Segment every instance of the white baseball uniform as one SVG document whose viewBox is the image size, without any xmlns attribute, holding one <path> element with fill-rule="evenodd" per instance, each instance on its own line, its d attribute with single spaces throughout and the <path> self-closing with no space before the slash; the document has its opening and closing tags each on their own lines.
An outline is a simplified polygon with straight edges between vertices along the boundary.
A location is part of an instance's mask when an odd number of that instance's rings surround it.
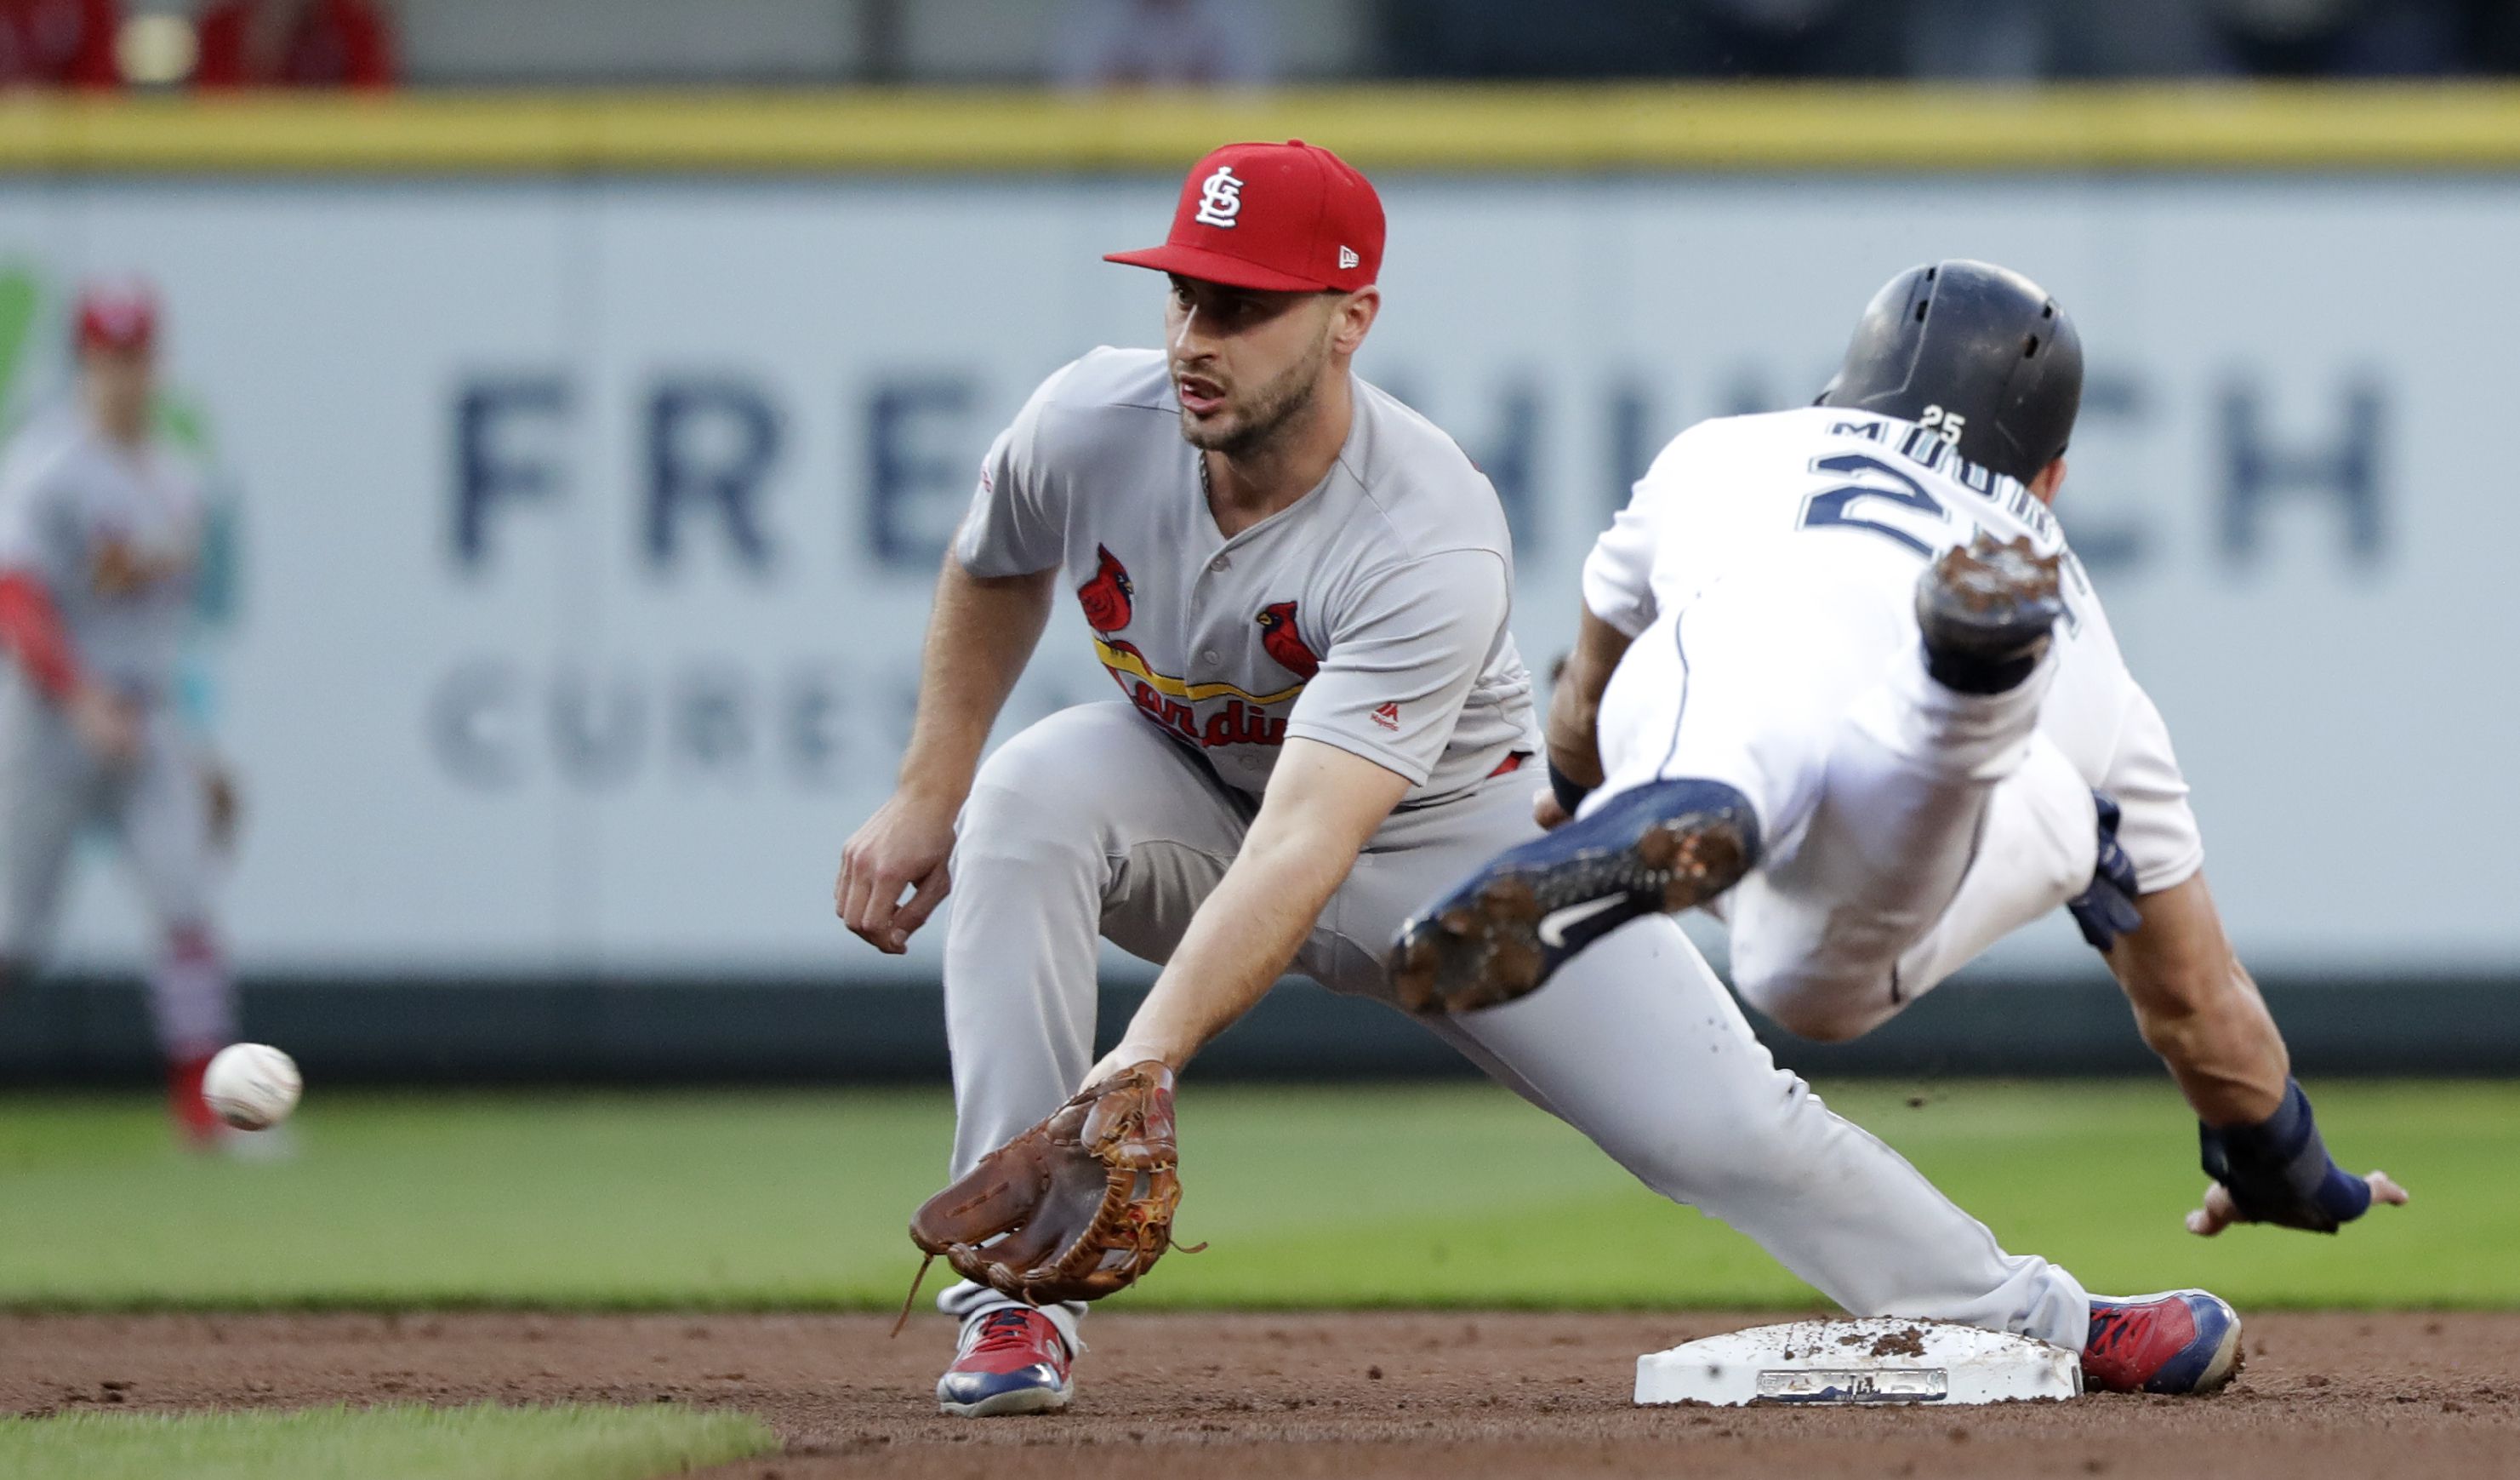
<svg viewBox="0 0 2520 1480">
<path fill-rule="evenodd" d="M 101 823 L 114 831 L 168 947 L 151 980 L 159 1036 L 171 1058 L 198 1058 L 235 1039 L 231 984 L 209 944 L 210 886 L 214 872 L 200 758 L 176 712 L 174 686 L 182 640 L 191 616 L 204 516 L 202 489 L 192 470 L 159 444 L 129 449 L 104 437 L 80 410 L 66 408 L 25 428 L 0 458 L 0 573 L 32 578 L 47 591 L 89 680 L 118 691 L 140 707 L 144 739 L 140 760 L 127 769 L 109 768 L 73 732 L 63 712 L 17 664 L 0 689 L 0 961 L 31 965 L 49 942 L 74 843 L 84 826 Z"/>
<path fill-rule="evenodd" d="M 1238 852 L 1283 739 L 1298 735 L 1365 757 L 1412 783 L 1298 951 L 1294 968 L 1336 991 L 1386 998 L 1385 952 L 1409 912 L 1499 851 L 1538 836 L 1529 812 L 1534 774 L 1511 767 L 1536 750 L 1527 675 L 1508 634 L 1510 542 L 1494 490 L 1446 434 L 1369 384 L 1354 381 L 1355 424 L 1330 475 L 1296 504 L 1229 538 L 1213 520 L 1161 353 L 1103 348 L 1052 376 L 990 450 L 955 553 L 967 572 L 989 578 L 1058 569 L 1078 596 L 1122 699 L 1054 714 L 1005 744 L 985 762 L 959 823 L 943 967 L 959 1118 L 954 1173 L 1057 1109 L 1091 1067 L 1099 936 L 1155 963 L 1165 961 Z M 1489 1074 L 1580 1130 L 1651 1187 L 1731 1223 L 1849 1311 L 1944 1318 L 2031 1334 L 2079 1350 L 2090 1318 L 2083 1288 L 2046 1260 L 2012 1255 L 1893 1152 L 1824 1107 L 1758 1043 L 1732 1001 L 1672 920 L 1655 917 L 1601 941 L 1529 999 L 1429 1025 Z M 1006 1299 L 968 1282 L 943 1292 L 939 1307 L 968 1318 Z M 1053 1312 L 1072 1344 L 1081 1306 Z"/>
<path fill-rule="evenodd" d="M 2090 884 L 2096 848 L 2093 788 L 2112 795 L 2125 811 L 2118 832 L 2146 893 L 2174 886 L 2198 870 L 2203 849 L 2161 716 L 2128 671 L 2097 599 L 2050 512 L 2018 482 L 1964 462 L 1940 432 L 1881 415 L 1817 407 L 1703 422 L 1666 446 L 1586 562 L 1583 596 L 1590 612 L 1635 639 L 1602 697 L 1598 726 L 1606 781 L 1585 808 L 1651 780 L 1698 776 L 1734 786 L 1752 801 L 1766 848 L 1760 867 L 1719 902 L 1732 934 L 1734 988 L 1798 1033 L 1842 1040 L 1877 1025 L 2008 932 L 2054 908 Z M 1926 676 L 1912 597 L 1927 560 L 1981 531 L 2064 556 L 2066 611 L 2048 657 L 2027 682 L 2001 696 L 1958 695 Z"/>
</svg>

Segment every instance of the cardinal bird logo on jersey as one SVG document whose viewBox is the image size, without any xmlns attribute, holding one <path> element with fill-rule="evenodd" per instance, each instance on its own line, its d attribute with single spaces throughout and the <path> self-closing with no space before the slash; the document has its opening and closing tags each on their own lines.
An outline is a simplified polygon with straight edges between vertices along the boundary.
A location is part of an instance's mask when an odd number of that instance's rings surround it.
<svg viewBox="0 0 2520 1480">
<path fill-rule="evenodd" d="M 1089 625 L 1098 632 L 1108 633 L 1117 631 L 1128 625 L 1133 614 L 1134 585 L 1125 568 L 1106 547 L 1098 544 L 1098 573 L 1078 588 L 1078 596 Z"/>
<path fill-rule="evenodd" d="M 1262 646 L 1274 660 L 1300 678 L 1309 681 L 1318 671 L 1321 661 L 1301 633 L 1297 624 L 1297 605 L 1293 600 L 1270 604 L 1254 618 L 1262 632 Z"/>
</svg>

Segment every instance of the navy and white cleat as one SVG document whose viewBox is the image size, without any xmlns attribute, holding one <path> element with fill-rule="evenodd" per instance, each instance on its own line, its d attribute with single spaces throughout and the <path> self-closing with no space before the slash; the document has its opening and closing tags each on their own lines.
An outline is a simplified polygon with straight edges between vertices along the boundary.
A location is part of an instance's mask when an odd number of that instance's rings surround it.
<svg viewBox="0 0 2520 1480">
<path fill-rule="evenodd" d="M 987 1310 L 965 1324 L 956 1360 L 938 1380 L 936 1391 L 940 1411 L 951 1416 L 979 1417 L 1054 1411 L 1066 1408 L 1072 1397 L 1071 1355 L 1056 1324 L 1038 1310 L 1009 1306 Z"/>
<path fill-rule="evenodd" d="M 1920 576 L 1915 592 L 1915 610 L 1931 677 L 1957 692 L 1985 695 L 2007 692 L 2028 678 L 2050 644 L 2053 626 L 2065 610 L 2061 592 L 2061 555 L 2037 556 L 2027 537 L 2002 543 L 1981 532 L 1968 546 L 1946 549 Z"/>
<path fill-rule="evenodd" d="M 2220 1390 L 2239 1372 L 2242 1360 L 2240 1319 L 2229 1304 L 2206 1291 L 2190 1289 L 2149 1296 L 2119 1298 L 2092 1297 L 2091 1321 L 2082 1364 L 2087 1386 L 2111 1392 L 2199 1395 Z"/>
<path fill-rule="evenodd" d="M 1702 779 L 1657 781 L 1618 795 L 1584 816 L 1503 855 L 1402 927 L 1393 948 L 1391 976 L 1398 1003 L 1411 1012 L 1462 1011 L 1510 1001 L 1540 988 L 1564 961 L 1619 926 L 1648 913 L 1677 911 L 1708 902 L 1734 885 L 1756 864 L 1760 853 L 1759 824 L 1747 798 L 1731 786 Z"/>
</svg>

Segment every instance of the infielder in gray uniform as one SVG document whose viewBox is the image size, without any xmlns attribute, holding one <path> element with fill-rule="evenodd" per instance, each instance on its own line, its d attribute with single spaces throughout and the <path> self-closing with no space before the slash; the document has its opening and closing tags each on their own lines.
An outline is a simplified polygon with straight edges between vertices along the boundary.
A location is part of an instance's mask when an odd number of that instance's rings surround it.
<svg viewBox="0 0 2520 1480">
<path fill-rule="evenodd" d="M 199 1085 L 208 1057 L 236 1038 L 233 988 L 215 944 L 209 897 L 214 865 L 209 770 L 172 703 L 180 644 L 191 618 L 205 510 L 195 474 L 151 435 L 158 311 L 145 288 L 91 288 L 77 304 L 78 400 L 22 431 L 0 459 L 0 636 L 16 660 L 0 689 L 0 985 L 32 971 L 48 944 L 76 840 L 92 824 L 113 832 L 161 933 L 161 954 L 149 979 L 157 1032 L 169 1067 L 170 1108 L 183 1133 L 197 1146 L 221 1142 L 224 1129 L 202 1100 Z"/>
<path fill-rule="evenodd" d="M 1526 671 L 1507 631 L 1512 568 L 1495 491 L 1448 436 L 1350 371 L 1377 314 L 1383 214 L 1370 184 L 1325 149 L 1255 143 L 1220 149 L 1192 170 L 1166 246 L 1111 258 L 1170 274 L 1164 351 L 1100 349 L 1052 376 L 995 443 L 935 594 L 917 722 L 896 793 L 846 844 L 834 902 L 852 932 L 894 953 L 954 890 L 943 963 L 958 1109 L 955 1175 L 1046 1116 L 1091 1079 L 1099 936 L 1164 967 L 1105 1068 L 1155 1060 L 1179 1068 L 1291 966 L 1336 991 L 1384 996 L 1387 944 L 1411 909 L 1501 849 L 1531 839 L 1538 738 Z M 1503 1084 L 1576 1127 L 1656 1191 L 1731 1223 L 1850 1312 L 1942 1318 L 2083 1347 L 2092 1311 L 2084 1288 L 2045 1259 L 2012 1255 L 1887 1147 L 1829 1111 L 1774 1062 L 1676 924 L 1654 916 L 1600 942 L 1526 1001 L 1426 1023 Z M 944 1411 L 971 1415 L 1055 1410 L 1068 1403 L 1081 1306 L 1035 1309 L 967 1281 L 938 1298 L 964 1324 L 956 1358 L 937 1388 Z M 1054 714 L 981 761 L 985 739 L 1062 588 L 1077 594 L 1121 699 Z"/>
</svg>

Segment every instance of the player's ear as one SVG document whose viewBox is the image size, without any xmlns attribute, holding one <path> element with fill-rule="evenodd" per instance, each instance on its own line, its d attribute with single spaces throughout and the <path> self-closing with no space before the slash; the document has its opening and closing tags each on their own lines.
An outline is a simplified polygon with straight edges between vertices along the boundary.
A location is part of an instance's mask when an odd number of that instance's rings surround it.
<svg viewBox="0 0 2520 1480">
<path fill-rule="evenodd" d="M 1332 348 L 1339 354 L 1352 355 L 1360 348 L 1378 313 L 1380 300 L 1378 287 L 1369 286 L 1344 296 L 1333 306 L 1331 327 Z"/>
<path fill-rule="evenodd" d="M 2044 503 L 2051 505 L 2065 479 L 2067 468 L 2066 459 L 2060 455 L 2045 466 L 2030 485 L 2028 489 Z"/>
</svg>

